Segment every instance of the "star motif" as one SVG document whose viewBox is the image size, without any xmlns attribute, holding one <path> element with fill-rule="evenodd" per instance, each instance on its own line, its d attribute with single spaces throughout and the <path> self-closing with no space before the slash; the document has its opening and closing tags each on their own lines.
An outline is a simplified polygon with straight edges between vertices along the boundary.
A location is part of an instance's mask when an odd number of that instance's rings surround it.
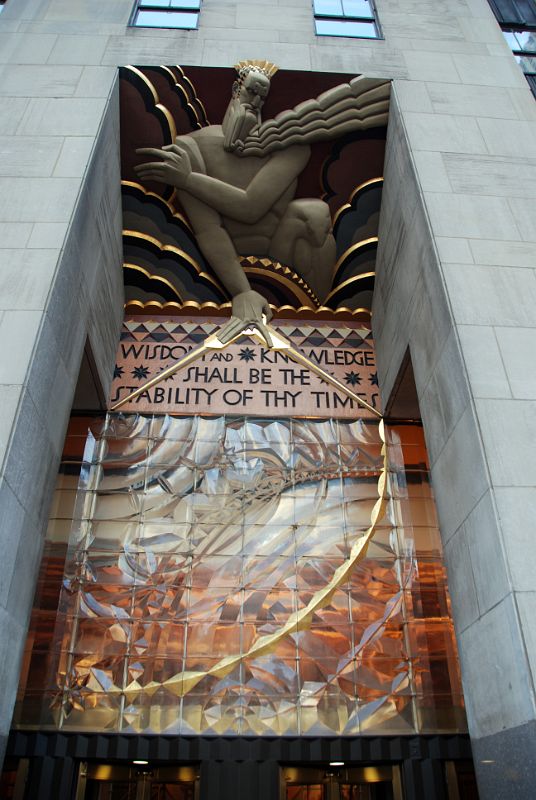
<svg viewBox="0 0 536 800">
<path fill-rule="evenodd" d="M 244 347 L 239 353 L 239 359 L 247 362 L 254 360 L 256 356 L 255 352 L 252 348 Z"/>
<path fill-rule="evenodd" d="M 345 374 L 345 380 L 349 385 L 354 386 L 361 384 L 361 379 L 358 373 L 354 372 L 355 371 L 351 371 Z"/>
<path fill-rule="evenodd" d="M 115 364 L 113 376 L 114 379 L 123 377 L 124 368 L 120 366 L 116 365 Z"/>
<path fill-rule="evenodd" d="M 371 385 L 375 385 L 378 386 L 378 379 L 377 372 L 370 374 L 369 378 Z"/>
<path fill-rule="evenodd" d="M 174 375 L 170 375 L 162 380 L 164 380 L 164 382 L 166 382 L 174 379 Z M 165 370 L 166 368 L 167 370 L 167 366 L 162 366 L 158 372 L 157 374 L 159 374 Z"/>
<path fill-rule="evenodd" d="M 142 365 L 139 365 L 134 368 L 131 373 L 134 378 L 141 380 L 147 378 L 149 373 L 149 368 Z"/>
</svg>

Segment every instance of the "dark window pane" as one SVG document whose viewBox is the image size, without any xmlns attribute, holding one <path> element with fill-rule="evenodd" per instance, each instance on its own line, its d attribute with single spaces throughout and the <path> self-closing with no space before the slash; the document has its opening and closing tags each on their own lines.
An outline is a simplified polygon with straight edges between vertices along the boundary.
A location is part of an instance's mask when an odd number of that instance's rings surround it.
<svg viewBox="0 0 536 800">
<path fill-rule="evenodd" d="M 152 11 L 140 10 L 137 16 L 134 24 L 137 26 L 166 28 L 189 29 L 197 28 L 198 14 L 194 13 L 170 11 Z"/>
<path fill-rule="evenodd" d="M 536 5 L 533 0 L 488 0 L 498 20 L 503 24 L 536 24 Z"/>
<path fill-rule="evenodd" d="M 526 75 L 526 77 L 532 92 L 535 98 L 536 98 L 536 75 Z"/>
<path fill-rule="evenodd" d="M 319 35 L 360 38 L 379 38 L 376 27 L 373 22 L 356 22 L 340 20 L 333 20 L 315 19 L 316 33 Z"/>
<path fill-rule="evenodd" d="M 515 0 L 515 5 L 518 13 L 524 23 L 529 24 L 536 24 L 536 3 L 532 0 Z"/>
<path fill-rule="evenodd" d="M 532 57 L 516 55 L 516 60 L 523 70 L 524 74 L 536 74 L 536 57 Z"/>
</svg>

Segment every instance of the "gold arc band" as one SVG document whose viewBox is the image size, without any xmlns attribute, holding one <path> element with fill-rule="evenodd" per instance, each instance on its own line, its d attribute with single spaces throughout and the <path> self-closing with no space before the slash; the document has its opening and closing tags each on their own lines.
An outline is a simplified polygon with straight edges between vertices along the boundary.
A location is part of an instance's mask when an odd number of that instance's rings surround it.
<svg viewBox="0 0 536 800">
<path fill-rule="evenodd" d="M 179 219 L 192 233 L 192 229 L 187 219 L 179 212 L 175 209 L 171 202 L 167 200 L 159 194 L 150 191 L 140 184 L 138 182 L 126 180 L 122 180 L 120 185 L 124 186 L 134 188 L 140 191 L 147 196 L 162 202 L 168 208 L 174 218 Z"/>
<path fill-rule="evenodd" d="M 124 237 L 130 237 L 136 239 L 141 239 L 155 245 L 162 252 L 171 252 L 178 255 L 189 263 L 194 268 L 198 275 L 211 283 L 224 294 L 225 292 L 220 283 L 211 275 L 203 270 L 196 260 L 183 250 L 173 245 L 164 244 L 156 238 L 148 234 L 133 230 L 125 229 L 121 232 Z"/>
<path fill-rule="evenodd" d="M 354 188 L 349 196 L 349 201 L 338 208 L 333 217 L 333 228 L 336 225 L 341 215 L 347 210 L 352 208 L 352 202 L 356 195 L 364 189 L 371 185 L 384 182 L 384 177 L 376 177 L 366 181 Z"/>
<path fill-rule="evenodd" d="M 326 302 L 336 295 L 340 290 L 348 286 L 353 283 L 369 277 L 375 277 L 375 272 L 366 272 L 356 276 L 351 277 L 344 281 L 331 291 L 326 298 L 325 302 Z"/>
<path fill-rule="evenodd" d="M 142 71 L 132 65 L 129 65 L 124 68 L 130 71 L 142 80 L 151 92 L 156 108 L 163 114 L 167 122 L 172 142 L 178 136 L 174 119 L 168 108 L 161 103 L 157 92 L 152 83 Z"/>
<path fill-rule="evenodd" d="M 183 299 L 180 294 L 177 290 L 169 280 L 161 276 L 150 273 L 149 271 L 142 267 L 133 263 L 127 262 L 123 262 L 123 269 L 126 270 L 130 269 L 141 273 L 151 280 L 157 281 L 162 283 L 170 288 L 172 292 L 176 295 L 181 303 L 183 303 Z"/>
</svg>

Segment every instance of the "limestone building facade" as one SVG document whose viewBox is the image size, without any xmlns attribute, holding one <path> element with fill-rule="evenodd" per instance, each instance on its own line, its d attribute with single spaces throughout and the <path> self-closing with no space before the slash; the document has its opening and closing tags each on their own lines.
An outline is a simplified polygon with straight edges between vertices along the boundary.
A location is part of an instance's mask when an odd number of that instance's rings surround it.
<svg viewBox="0 0 536 800">
<path fill-rule="evenodd" d="M 536 781 L 536 596 L 534 522 L 536 518 L 536 360 L 536 102 L 486 0 L 375 0 L 380 38 L 317 36 L 311 0 L 203 0 L 195 30 L 132 26 L 134 0 L 7 0 L 0 13 L 0 466 L 0 662 L 3 679 L 0 716 L 2 751 L 6 749 L 51 499 L 72 407 L 104 408 L 110 389 L 124 310 L 118 68 L 131 64 L 227 68 L 246 58 L 266 58 L 284 70 L 358 75 L 392 81 L 372 318 L 380 392 L 387 417 L 422 417 L 448 577 L 471 744 L 480 798 L 533 798 Z M 406 796 L 430 797 L 417 780 Z M 41 766 L 59 779 L 57 759 Z M 300 762 L 300 755 L 285 755 L 284 761 Z"/>
</svg>

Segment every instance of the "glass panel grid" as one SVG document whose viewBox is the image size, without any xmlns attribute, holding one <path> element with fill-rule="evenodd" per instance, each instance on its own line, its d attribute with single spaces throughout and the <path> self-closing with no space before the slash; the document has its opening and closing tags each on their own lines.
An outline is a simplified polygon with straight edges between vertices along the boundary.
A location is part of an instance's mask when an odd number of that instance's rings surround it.
<svg viewBox="0 0 536 800">
<path fill-rule="evenodd" d="M 20 727 L 36 725 L 67 730 L 192 734 L 347 735 L 462 730 L 465 720 L 445 575 L 420 428 L 392 428 L 388 431 L 390 472 L 388 506 L 363 559 L 320 601 L 323 591 L 336 577 L 369 525 L 382 463 L 377 424 L 221 418 L 197 421 L 109 416 L 91 445 L 93 478 L 80 477 L 78 489 L 61 474 L 49 531 L 72 515 L 70 531 L 61 542 L 47 541 L 26 654 L 17 718 Z"/>
<path fill-rule="evenodd" d="M 332 36 L 358 38 L 379 38 L 380 34 L 376 22 L 375 10 L 370 0 L 313 0 L 313 5 L 316 34 L 322 36 Z"/>
</svg>

